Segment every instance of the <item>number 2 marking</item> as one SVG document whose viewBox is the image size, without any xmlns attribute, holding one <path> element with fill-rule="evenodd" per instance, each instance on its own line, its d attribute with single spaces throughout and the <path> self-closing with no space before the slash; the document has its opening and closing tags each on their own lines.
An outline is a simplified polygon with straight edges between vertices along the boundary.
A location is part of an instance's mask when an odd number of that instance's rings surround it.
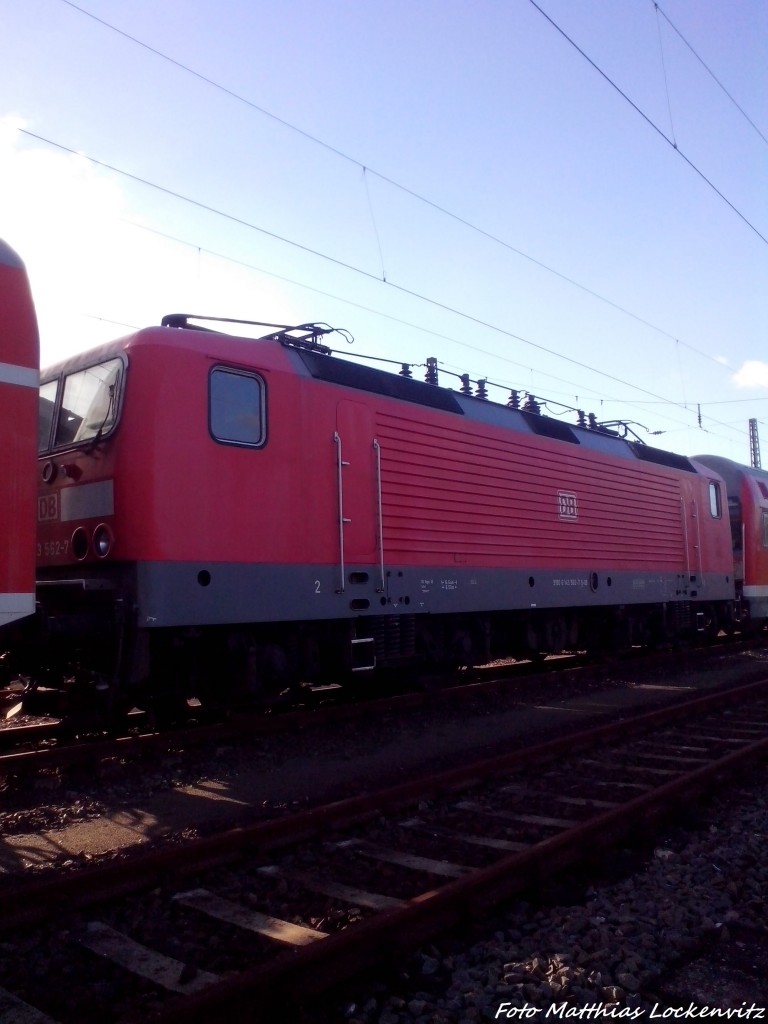
<svg viewBox="0 0 768 1024">
<path fill-rule="evenodd" d="M 314 583 L 315 588 L 314 592 L 318 595 L 321 591 L 321 584 L 320 580 L 315 580 Z"/>
</svg>

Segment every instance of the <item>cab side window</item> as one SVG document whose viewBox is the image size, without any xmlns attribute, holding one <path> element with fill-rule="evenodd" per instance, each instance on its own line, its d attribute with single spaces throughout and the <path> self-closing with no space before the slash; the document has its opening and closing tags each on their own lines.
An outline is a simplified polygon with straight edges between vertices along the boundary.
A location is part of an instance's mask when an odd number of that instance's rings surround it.
<svg viewBox="0 0 768 1024">
<path fill-rule="evenodd" d="M 54 447 L 79 443 L 104 436 L 110 432 L 116 423 L 122 366 L 121 359 L 114 359 L 65 376 L 64 389 L 54 437 Z"/>
<path fill-rule="evenodd" d="M 229 368 L 215 367 L 210 371 L 209 384 L 209 430 L 214 439 L 221 443 L 247 447 L 261 447 L 266 441 L 265 384 L 263 379 L 256 374 Z"/>
<path fill-rule="evenodd" d="M 38 452 L 42 453 L 48 450 L 51 444 L 51 433 L 59 383 L 58 379 L 42 384 L 39 391 L 38 445 Z"/>
<path fill-rule="evenodd" d="M 720 486 L 718 482 L 709 481 L 709 497 L 710 511 L 713 518 L 722 518 L 722 508 Z"/>
<path fill-rule="evenodd" d="M 120 406 L 124 374 L 124 361 L 119 357 L 66 374 L 61 381 L 57 378 L 42 384 L 39 393 L 38 452 L 43 453 L 49 450 L 98 441 L 110 434 L 116 426 Z"/>
</svg>

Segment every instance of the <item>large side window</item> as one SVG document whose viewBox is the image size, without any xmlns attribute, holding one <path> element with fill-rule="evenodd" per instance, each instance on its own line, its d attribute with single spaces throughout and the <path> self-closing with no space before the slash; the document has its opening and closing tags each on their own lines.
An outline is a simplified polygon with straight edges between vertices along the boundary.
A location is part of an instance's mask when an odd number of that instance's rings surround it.
<svg viewBox="0 0 768 1024">
<path fill-rule="evenodd" d="M 257 447 L 264 444 L 266 436 L 265 399 L 265 386 L 262 378 L 253 373 L 222 367 L 216 367 L 211 370 L 209 381 L 209 425 L 212 436 L 219 442 L 242 446 Z"/>
<path fill-rule="evenodd" d="M 761 514 L 761 522 L 762 528 L 761 532 L 762 536 L 762 545 L 764 548 L 768 548 L 768 511 L 763 510 Z"/>
<path fill-rule="evenodd" d="M 709 481 L 709 495 L 710 511 L 713 518 L 722 518 L 722 508 L 720 486 L 718 482 Z"/>
</svg>

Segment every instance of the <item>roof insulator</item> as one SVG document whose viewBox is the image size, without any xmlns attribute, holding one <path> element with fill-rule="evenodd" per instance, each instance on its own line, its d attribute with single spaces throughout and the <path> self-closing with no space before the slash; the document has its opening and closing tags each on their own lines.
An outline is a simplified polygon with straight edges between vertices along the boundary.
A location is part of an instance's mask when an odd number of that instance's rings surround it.
<svg viewBox="0 0 768 1024">
<path fill-rule="evenodd" d="M 487 399 L 488 393 L 486 385 L 487 383 L 487 379 L 481 379 L 477 381 L 476 397 L 483 399 Z"/>
<path fill-rule="evenodd" d="M 436 357 L 428 357 L 426 361 L 427 371 L 426 369 L 425 381 L 429 384 L 438 385 L 438 374 L 437 361 Z"/>
<path fill-rule="evenodd" d="M 407 378 L 411 378 L 412 374 L 410 364 L 406 363 L 401 363 L 401 369 L 398 374 Z"/>
<path fill-rule="evenodd" d="M 520 398 L 519 393 L 516 389 L 512 389 L 507 402 L 507 406 L 512 409 L 517 410 L 520 408 Z"/>
<path fill-rule="evenodd" d="M 470 382 L 469 374 L 464 374 L 460 375 L 461 385 L 460 392 L 466 395 L 471 395 L 472 393 Z"/>
</svg>

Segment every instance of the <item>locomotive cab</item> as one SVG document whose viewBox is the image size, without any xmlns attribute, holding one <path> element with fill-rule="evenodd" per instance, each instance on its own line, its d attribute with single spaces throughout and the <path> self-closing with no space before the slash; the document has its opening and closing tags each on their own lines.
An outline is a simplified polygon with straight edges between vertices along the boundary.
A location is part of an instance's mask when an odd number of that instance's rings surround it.
<svg viewBox="0 0 768 1024">
<path fill-rule="evenodd" d="M 37 579 L 39 618 L 45 654 L 34 669 L 35 678 L 60 696 L 60 700 L 47 709 L 81 718 L 95 715 L 99 722 L 114 695 L 124 640 L 124 615 L 114 567 L 109 564 L 114 548 L 114 499 L 111 440 L 120 415 L 126 359 L 119 351 L 103 355 L 97 351 L 44 374 L 39 392 L 38 423 Z"/>
<path fill-rule="evenodd" d="M 119 693 L 119 705 L 142 703 L 149 692 L 181 707 L 208 692 L 205 703 L 215 702 L 199 678 L 212 649 L 222 666 L 233 648 L 250 649 L 250 633 L 231 624 L 270 621 L 270 650 L 277 650 L 275 622 L 290 620 L 295 613 L 287 588 L 281 588 L 271 563 L 286 559 L 285 544 L 294 545 L 306 502 L 293 502 L 294 512 L 277 511 L 267 496 L 302 484 L 287 426 L 297 413 L 293 401 L 281 401 L 280 429 L 271 440 L 267 432 L 267 377 L 274 392 L 281 395 L 287 360 L 281 346 L 240 339 L 238 351 L 224 352 L 218 334 L 155 326 L 51 368 L 43 375 L 39 409 L 38 584 L 46 654 L 38 676 L 53 685 L 97 689 L 109 701 Z M 223 694 L 225 670 L 208 673 Z M 281 653 L 266 659 L 279 666 Z"/>
</svg>

